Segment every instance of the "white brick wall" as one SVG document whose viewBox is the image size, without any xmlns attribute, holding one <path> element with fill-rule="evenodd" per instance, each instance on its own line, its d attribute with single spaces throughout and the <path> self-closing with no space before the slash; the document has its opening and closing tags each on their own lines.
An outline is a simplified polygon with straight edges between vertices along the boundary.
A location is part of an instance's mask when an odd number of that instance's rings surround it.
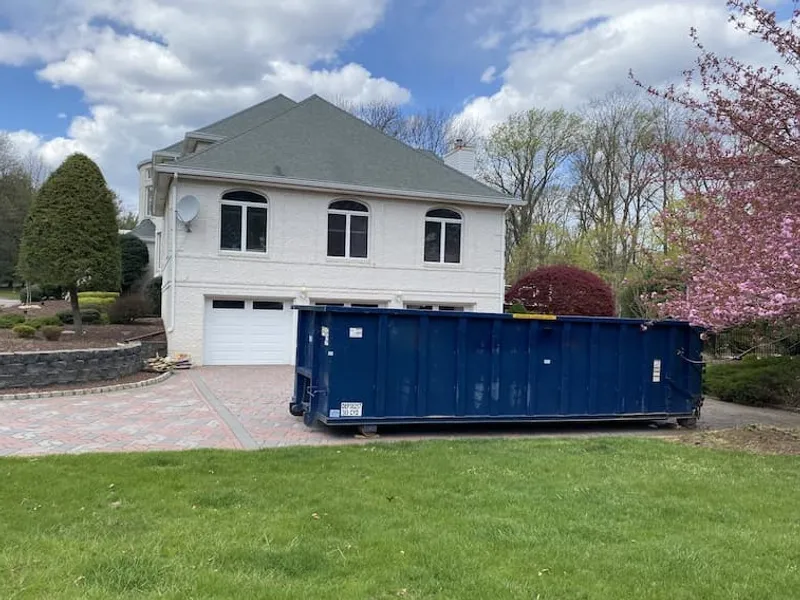
<svg viewBox="0 0 800 600">
<path fill-rule="evenodd" d="M 502 310 L 504 208 L 449 205 L 462 213 L 462 262 L 458 265 L 432 265 L 423 261 L 424 216 L 427 210 L 440 204 L 413 201 L 351 197 L 369 205 L 369 259 L 356 260 L 327 258 L 327 207 L 331 201 L 342 196 L 245 186 L 235 186 L 180 179 L 176 197 L 192 194 L 201 201 L 201 209 L 188 234 L 179 224 L 175 323 L 171 322 L 169 294 L 165 289 L 163 311 L 171 352 L 189 352 L 197 364 L 202 364 L 202 347 L 205 298 L 213 296 L 279 298 L 303 304 L 322 299 L 336 299 L 386 302 L 390 307 L 401 307 L 407 302 L 470 305 L 477 311 L 493 312 Z M 219 251 L 220 195 L 231 189 L 248 189 L 265 195 L 269 201 L 267 254 Z M 168 232 L 172 206 L 167 206 L 162 256 L 171 253 L 172 241 Z M 170 286 L 172 265 L 162 261 L 165 286 Z"/>
</svg>

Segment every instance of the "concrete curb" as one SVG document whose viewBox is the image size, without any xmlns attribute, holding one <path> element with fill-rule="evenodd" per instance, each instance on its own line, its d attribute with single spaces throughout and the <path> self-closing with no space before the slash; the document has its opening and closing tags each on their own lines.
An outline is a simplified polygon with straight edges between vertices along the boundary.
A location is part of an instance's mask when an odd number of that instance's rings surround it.
<svg viewBox="0 0 800 600">
<path fill-rule="evenodd" d="M 90 388 L 48 391 L 0 395 L 0 401 L 45 399 L 49 398 L 75 396 L 89 395 L 126 390 L 146 387 L 152 385 L 163 382 L 171 376 L 173 372 L 169 371 L 153 378 L 143 381 L 111 385 Z"/>
</svg>

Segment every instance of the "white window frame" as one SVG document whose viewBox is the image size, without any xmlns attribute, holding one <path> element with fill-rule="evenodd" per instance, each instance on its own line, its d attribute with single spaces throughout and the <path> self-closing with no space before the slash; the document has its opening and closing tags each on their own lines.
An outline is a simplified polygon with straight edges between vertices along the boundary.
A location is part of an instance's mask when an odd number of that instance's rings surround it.
<svg viewBox="0 0 800 600">
<path fill-rule="evenodd" d="M 154 262 L 155 268 L 160 271 L 161 267 L 162 245 L 162 234 L 161 230 L 156 232 L 154 248 L 155 252 Z M 155 273 L 156 276 L 159 273 Z"/>
<path fill-rule="evenodd" d="M 313 306 L 334 306 L 362 308 L 386 308 L 388 304 L 386 301 L 370 301 L 366 300 L 362 301 L 328 300 L 313 300 Z M 373 306 L 368 307 L 362 306 L 368 304 Z"/>
<path fill-rule="evenodd" d="M 145 210 L 146 216 L 152 216 L 154 213 L 154 189 L 153 185 L 147 185 L 145 188 L 146 206 Z"/>
<path fill-rule="evenodd" d="M 472 312 L 473 308 L 471 305 L 465 305 L 457 303 L 454 304 L 445 302 L 434 303 L 434 302 L 412 302 L 404 304 L 404 308 L 410 310 L 425 310 L 438 311 L 442 310 L 441 307 L 445 307 L 444 312 Z M 430 306 L 430 309 L 421 308 L 421 307 Z M 455 310 L 450 310 L 451 307 Z"/>
<path fill-rule="evenodd" d="M 336 214 L 346 216 L 345 229 L 345 252 L 344 256 L 337 256 L 328 254 L 328 239 L 330 235 L 330 228 L 326 217 L 326 255 L 328 259 L 339 260 L 343 260 L 368 261 L 370 253 L 370 234 L 371 230 L 370 223 L 370 209 L 368 205 L 359 200 L 354 200 L 345 198 L 341 198 L 330 203 L 327 214 Z M 351 220 L 352 216 L 359 216 L 366 217 L 367 221 L 367 245 L 365 257 L 354 257 L 350 256 L 351 236 Z M 360 211 L 330 208 L 330 206 L 340 201 L 348 201 L 357 203 L 365 207 L 367 211 Z"/>
<path fill-rule="evenodd" d="M 448 207 L 435 207 L 427 210 L 425 214 L 425 226 L 423 229 L 423 263 L 431 265 L 460 265 L 463 261 L 463 254 L 464 246 L 463 242 L 464 232 L 464 221 L 463 216 L 460 212 Z M 430 261 L 425 259 L 425 233 L 428 221 L 440 224 L 440 236 L 439 261 Z M 446 224 L 459 224 L 459 260 L 455 262 L 445 262 L 445 255 Z M 459 218 L 433 217 L 428 216 L 428 213 L 437 210 L 447 210 L 459 214 Z"/>
<path fill-rule="evenodd" d="M 246 254 L 257 256 L 264 256 L 268 253 L 269 247 L 269 228 L 270 220 L 269 199 L 264 195 L 258 192 L 252 192 L 249 190 L 229 190 L 222 195 L 237 191 L 246 191 L 255 194 L 264 198 L 264 202 L 252 202 L 226 199 L 221 197 L 219 213 L 219 229 L 217 239 L 219 252 L 239 255 Z M 239 249 L 227 248 L 221 248 L 222 216 L 222 207 L 226 205 L 229 206 L 242 206 L 240 228 L 241 236 Z M 265 250 L 247 250 L 247 221 L 248 207 L 263 208 L 267 214 L 265 232 Z"/>
</svg>

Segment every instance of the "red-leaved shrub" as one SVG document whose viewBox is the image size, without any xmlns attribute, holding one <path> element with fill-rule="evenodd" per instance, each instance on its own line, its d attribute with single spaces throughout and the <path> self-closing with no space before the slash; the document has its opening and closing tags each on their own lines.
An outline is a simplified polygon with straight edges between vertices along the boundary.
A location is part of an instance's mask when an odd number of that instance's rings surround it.
<svg viewBox="0 0 800 600">
<path fill-rule="evenodd" d="M 519 279 L 509 290 L 506 295 L 506 304 L 522 304 L 529 312 L 559 315 L 599 316 L 614 316 L 615 310 L 614 296 L 611 287 L 598 276 L 593 273 L 572 266 L 549 266 L 537 268 Z"/>
</svg>

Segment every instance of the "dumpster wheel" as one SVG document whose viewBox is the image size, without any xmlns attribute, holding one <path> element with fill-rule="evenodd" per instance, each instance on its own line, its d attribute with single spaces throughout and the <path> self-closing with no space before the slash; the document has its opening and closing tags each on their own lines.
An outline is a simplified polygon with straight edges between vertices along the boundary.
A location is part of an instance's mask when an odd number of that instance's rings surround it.
<svg viewBox="0 0 800 600">
<path fill-rule="evenodd" d="M 358 437 L 371 438 L 377 437 L 378 433 L 377 432 L 377 425 L 360 425 L 358 428 Z"/>
<path fill-rule="evenodd" d="M 294 404 L 290 404 L 289 411 L 292 416 L 298 417 L 302 417 L 305 412 L 302 405 Z"/>
<path fill-rule="evenodd" d="M 676 419 L 679 426 L 685 428 L 696 428 L 697 424 L 697 417 L 692 417 L 680 418 Z"/>
</svg>

